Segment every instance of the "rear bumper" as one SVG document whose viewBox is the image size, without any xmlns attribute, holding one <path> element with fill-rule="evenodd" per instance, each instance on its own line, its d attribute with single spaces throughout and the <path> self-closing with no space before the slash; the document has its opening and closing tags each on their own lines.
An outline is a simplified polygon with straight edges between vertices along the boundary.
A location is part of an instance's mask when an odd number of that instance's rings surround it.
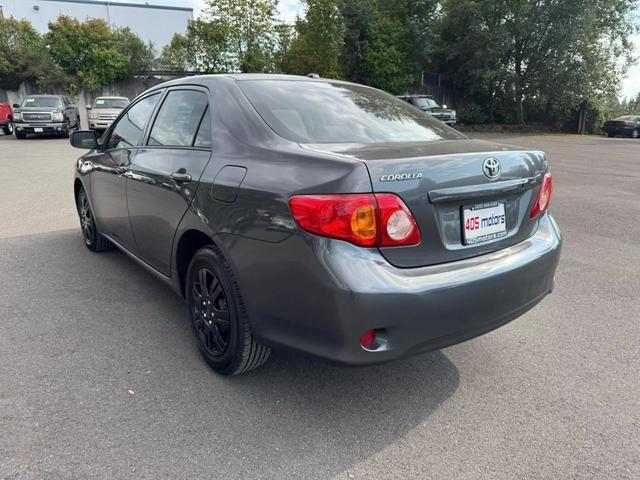
<svg viewBox="0 0 640 480">
<path fill-rule="evenodd" d="M 556 224 L 548 213 L 540 219 L 536 233 L 525 241 L 505 249 L 478 257 L 435 266 L 402 269 L 392 266 L 374 249 L 359 248 L 345 242 L 308 236 L 304 245 L 297 244 L 302 239 L 295 234 L 274 250 L 268 262 L 273 273 L 267 273 L 266 269 L 252 272 L 249 280 L 242 271 L 241 284 L 258 339 L 274 346 L 283 346 L 306 352 L 344 364 L 360 365 L 384 362 L 419 352 L 437 349 L 469 339 L 496 328 L 516 318 L 531 308 L 551 292 L 561 249 L 561 237 Z M 359 345 L 359 337 L 369 329 L 379 329 L 380 342 L 373 351 L 366 350 Z M 307 257 L 292 259 L 290 255 Z M 289 259 L 277 258 L 285 254 Z"/>
<path fill-rule="evenodd" d="M 23 132 L 29 134 L 56 134 L 63 133 L 68 131 L 68 127 L 66 122 L 35 123 L 34 123 L 19 122 L 21 123 L 15 123 L 15 129 L 19 132 Z"/>
</svg>

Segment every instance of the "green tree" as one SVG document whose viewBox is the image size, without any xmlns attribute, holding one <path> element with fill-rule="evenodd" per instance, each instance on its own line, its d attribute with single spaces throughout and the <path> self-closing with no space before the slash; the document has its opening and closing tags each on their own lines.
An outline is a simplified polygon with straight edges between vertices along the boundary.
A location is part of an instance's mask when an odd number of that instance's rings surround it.
<svg viewBox="0 0 640 480">
<path fill-rule="evenodd" d="M 152 43 L 145 44 L 140 38 L 127 27 L 114 30 L 116 44 L 120 52 L 124 54 L 128 61 L 126 72 L 126 77 L 130 78 L 135 75 L 152 70 L 155 57 L 155 50 Z"/>
<path fill-rule="evenodd" d="M 44 39 L 27 20 L 5 19 L 0 17 L 0 87 L 15 90 L 23 81 L 35 81 L 41 86 L 64 81 L 64 74 L 53 62 L 46 48 Z"/>
<path fill-rule="evenodd" d="M 56 21 L 49 23 L 49 32 L 45 35 L 48 50 L 55 63 L 71 77 L 75 87 L 83 86 L 90 90 L 95 90 L 114 81 L 129 78 L 140 70 L 149 69 L 153 55 L 153 49 L 146 45 L 128 29 L 111 30 L 103 19 L 89 19 L 84 22 L 65 16 L 60 16 Z"/>
<path fill-rule="evenodd" d="M 296 29 L 297 35 L 292 44 L 289 54 L 290 67 L 292 73 L 305 75 L 309 73 L 316 73 L 324 77 L 333 78 L 339 78 L 343 75 L 339 60 L 340 55 L 344 41 L 344 20 L 338 8 L 336 0 L 304 0 L 305 6 L 305 16 L 296 20 Z"/>
<path fill-rule="evenodd" d="M 229 38 L 228 29 L 217 21 L 197 19 L 189 22 L 186 35 L 175 34 L 170 44 L 164 48 L 161 57 L 161 65 L 170 70 L 183 71 L 192 69 L 196 71 L 209 73 L 237 71 L 237 63 L 229 52 Z"/>
<path fill-rule="evenodd" d="M 286 73 L 291 71 L 290 58 L 290 52 L 294 39 L 295 31 L 292 25 L 282 22 L 283 23 L 276 24 L 274 28 L 275 39 L 274 48 L 272 56 L 272 61 L 273 65 L 271 71 L 278 73 Z"/>
<path fill-rule="evenodd" d="M 175 70 L 193 69 L 206 72 L 222 72 L 235 71 L 246 72 L 267 71 L 272 68 L 272 59 L 276 41 L 276 28 L 277 0 L 207 0 L 205 9 L 201 17 L 189 23 L 186 35 L 175 35 L 170 45 L 163 49 L 161 60 L 164 67 Z"/>
<path fill-rule="evenodd" d="M 368 84 L 395 93 L 400 93 L 406 90 L 417 81 L 421 72 L 431 59 L 435 35 L 433 25 L 438 3 L 434 0 L 340 0 L 339 7 L 345 22 L 345 41 L 340 55 L 346 78 L 350 80 Z"/>
<path fill-rule="evenodd" d="M 438 60 L 441 67 L 465 94 L 483 107 L 490 118 L 524 123 L 528 114 L 536 119 L 561 125 L 574 110 L 599 103 L 604 95 L 615 92 L 619 81 L 630 60 L 628 38 L 633 29 L 631 15 L 639 3 L 635 0 L 461 0 L 443 0 Z"/>
<path fill-rule="evenodd" d="M 234 61 L 239 71 L 244 72 L 262 71 L 268 68 L 272 51 L 274 46 L 274 29 L 276 20 L 278 0 L 206 0 L 205 17 L 216 24 L 227 36 L 227 52 Z"/>
</svg>

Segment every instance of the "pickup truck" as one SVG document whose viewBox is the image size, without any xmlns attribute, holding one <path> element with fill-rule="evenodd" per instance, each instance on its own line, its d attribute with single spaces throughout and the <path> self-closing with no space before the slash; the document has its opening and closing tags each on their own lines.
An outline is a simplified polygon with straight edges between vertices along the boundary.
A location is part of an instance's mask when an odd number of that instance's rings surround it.
<svg viewBox="0 0 640 480">
<path fill-rule="evenodd" d="M 44 135 L 55 135 L 69 138 L 70 130 L 80 128 L 80 119 L 78 109 L 72 102 L 70 98 L 62 95 L 28 95 L 20 105 L 14 104 L 14 112 L 15 134 L 18 139 L 25 139 L 27 134 Z"/>
<path fill-rule="evenodd" d="M 0 103 L 0 127 L 3 131 L 5 135 L 12 135 L 14 131 L 14 122 L 13 124 L 14 114 L 12 108 L 9 104 Z"/>
<path fill-rule="evenodd" d="M 124 97 L 98 97 L 94 100 L 93 105 L 87 105 L 87 116 L 90 129 L 96 131 L 103 131 L 107 129 L 120 114 L 122 110 L 128 106 L 130 102 L 128 98 Z"/>
<path fill-rule="evenodd" d="M 452 127 L 456 125 L 457 119 L 456 111 L 452 109 L 448 109 L 446 105 L 441 105 L 430 95 L 402 95 L 397 97 L 413 105 L 434 118 L 443 122 Z"/>
</svg>

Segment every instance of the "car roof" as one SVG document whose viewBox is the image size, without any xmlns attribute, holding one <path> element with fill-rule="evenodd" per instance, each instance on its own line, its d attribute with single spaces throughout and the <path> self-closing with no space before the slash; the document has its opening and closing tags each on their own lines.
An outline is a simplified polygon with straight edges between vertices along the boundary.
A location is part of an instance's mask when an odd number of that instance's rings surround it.
<svg viewBox="0 0 640 480">
<path fill-rule="evenodd" d="M 366 88 L 373 88 L 368 86 L 329 78 L 301 76 L 297 75 L 274 74 L 256 73 L 234 73 L 230 74 L 211 74 L 190 76 L 168 81 L 151 88 L 149 92 L 159 89 L 180 85 L 209 85 L 221 82 L 247 81 L 251 80 L 266 81 L 280 80 L 313 82 L 322 83 L 330 82 L 335 84 L 354 85 Z"/>
</svg>

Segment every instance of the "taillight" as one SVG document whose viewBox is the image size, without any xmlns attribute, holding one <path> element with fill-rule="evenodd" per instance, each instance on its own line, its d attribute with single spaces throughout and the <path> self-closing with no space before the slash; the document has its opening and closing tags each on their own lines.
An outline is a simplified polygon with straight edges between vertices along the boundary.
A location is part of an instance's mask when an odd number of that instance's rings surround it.
<svg viewBox="0 0 640 480">
<path fill-rule="evenodd" d="M 401 199 L 396 194 L 374 194 L 378 204 L 378 211 L 380 220 L 379 245 L 384 246 L 413 245 L 418 244 L 421 239 L 420 232 L 411 213 Z"/>
<path fill-rule="evenodd" d="M 551 173 L 546 173 L 543 178 L 539 193 L 534 204 L 530 214 L 530 218 L 535 218 L 546 210 L 548 209 L 550 203 L 552 198 L 553 188 L 553 181 Z"/>
<path fill-rule="evenodd" d="M 410 211 L 399 197 L 393 194 L 336 194 L 334 195 L 301 195 L 292 197 L 289 201 L 290 209 L 297 224 L 306 231 L 322 236 L 344 240 L 359 246 L 371 247 L 415 245 L 421 241 L 420 232 Z"/>
</svg>

